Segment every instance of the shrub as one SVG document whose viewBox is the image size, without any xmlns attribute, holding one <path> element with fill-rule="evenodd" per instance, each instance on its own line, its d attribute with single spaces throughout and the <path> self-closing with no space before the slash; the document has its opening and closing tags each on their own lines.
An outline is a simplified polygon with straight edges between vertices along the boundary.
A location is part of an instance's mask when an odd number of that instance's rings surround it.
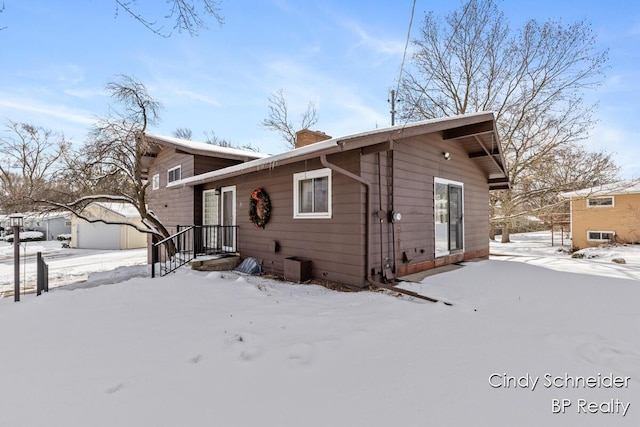
<svg viewBox="0 0 640 427">
<path fill-rule="evenodd" d="M 44 234 L 39 231 L 24 231 L 19 233 L 19 238 L 21 242 L 41 241 L 44 240 Z M 9 242 L 13 242 L 14 238 L 13 234 L 4 237 L 3 239 Z"/>
</svg>

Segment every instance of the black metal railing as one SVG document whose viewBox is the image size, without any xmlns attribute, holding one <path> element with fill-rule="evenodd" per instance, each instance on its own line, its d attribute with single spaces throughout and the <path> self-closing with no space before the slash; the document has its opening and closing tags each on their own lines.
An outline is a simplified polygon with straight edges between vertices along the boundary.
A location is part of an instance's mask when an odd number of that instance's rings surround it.
<svg viewBox="0 0 640 427">
<path fill-rule="evenodd" d="M 204 225 L 198 225 L 182 226 L 178 225 L 176 233 L 152 245 L 151 251 L 152 263 L 152 277 L 155 277 L 157 272 L 161 276 L 167 275 L 196 258 L 198 256 L 223 253 L 237 253 L 237 232 L 238 226 Z"/>
</svg>

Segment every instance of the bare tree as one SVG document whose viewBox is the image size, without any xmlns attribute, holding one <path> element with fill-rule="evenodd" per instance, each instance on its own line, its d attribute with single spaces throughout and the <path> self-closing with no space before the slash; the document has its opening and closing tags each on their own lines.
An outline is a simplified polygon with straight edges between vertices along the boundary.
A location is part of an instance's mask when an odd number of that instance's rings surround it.
<svg viewBox="0 0 640 427">
<path fill-rule="evenodd" d="M 256 147 L 254 147 L 251 143 L 242 145 L 240 144 L 236 144 L 228 140 L 223 138 L 219 138 L 213 131 L 209 132 L 205 132 L 205 138 L 206 136 L 205 142 L 209 144 L 216 145 L 221 147 L 225 147 L 257 152 L 261 151 Z"/>
<path fill-rule="evenodd" d="M 546 162 L 553 164 L 557 152 L 585 138 L 594 121 L 592 115 L 595 107 L 584 102 L 582 94 L 602 81 L 607 52 L 596 49 L 596 38 L 588 23 L 582 21 L 567 25 L 551 20 L 541 24 L 532 19 L 516 31 L 511 31 L 505 18 L 493 0 L 469 0 L 442 20 L 431 13 L 427 14 L 418 40 L 414 41 L 416 49 L 413 59 L 413 69 L 406 72 L 401 84 L 403 101 L 402 119 L 424 119 L 483 111 L 494 111 L 501 140 L 504 148 L 512 189 L 500 192 L 492 198 L 502 211 L 503 241 L 509 241 L 508 223 L 510 218 L 526 209 L 529 197 L 525 185 L 536 171 L 542 170 L 539 165 Z M 561 184 L 556 191 L 567 186 Z"/>
<path fill-rule="evenodd" d="M 296 130 L 307 129 L 317 123 L 318 119 L 317 111 L 314 103 L 310 101 L 307 105 L 307 107 L 300 117 L 297 129 L 294 126 L 290 118 L 287 104 L 283 94 L 283 90 L 280 89 L 269 96 L 269 116 L 261 122 L 262 126 L 279 133 L 286 142 L 288 148 L 295 149 Z"/>
<path fill-rule="evenodd" d="M 211 17 L 221 25 L 224 23 L 224 19 L 220 13 L 220 2 L 216 0 L 168 0 L 165 2 L 169 5 L 169 9 L 164 15 L 163 19 L 170 21 L 173 29 L 179 32 L 186 31 L 192 36 L 198 35 L 199 31 L 203 29 L 207 29 L 207 18 Z M 171 31 L 165 30 L 164 26 L 156 22 L 136 11 L 137 0 L 115 0 L 116 6 L 116 14 L 120 9 L 132 17 L 154 33 L 163 37 L 171 37 Z"/>
<path fill-rule="evenodd" d="M 558 198 L 558 192 L 568 192 L 591 187 L 596 183 L 609 183 L 617 180 L 619 169 L 615 164 L 610 154 L 601 151 L 597 152 L 588 151 L 581 145 L 571 145 L 558 148 L 543 162 L 536 163 L 520 180 L 521 191 L 513 195 L 514 199 L 526 207 L 526 211 L 543 214 L 565 210 L 566 204 L 564 200 Z"/>
<path fill-rule="evenodd" d="M 7 136 L 0 138 L 0 201 L 4 210 L 8 212 L 34 210 L 38 205 L 33 201 L 39 199 L 52 190 L 55 181 L 59 176 L 62 160 L 69 148 L 69 144 L 62 134 L 58 134 L 46 129 L 28 124 L 9 121 L 6 126 Z"/>
<path fill-rule="evenodd" d="M 188 140 L 192 140 L 192 130 L 188 128 L 179 127 L 173 132 L 173 136 L 177 138 Z"/>
<path fill-rule="evenodd" d="M 91 138 L 77 151 L 68 156 L 67 181 L 75 183 L 70 186 L 69 202 L 63 203 L 47 200 L 51 205 L 69 210 L 86 221 L 129 225 L 142 232 L 149 233 L 159 238 L 167 238 L 170 234 L 156 214 L 147 208 L 148 167 L 145 163 L 145 154 L 149 152 L 150 147 L 143 134 L 149 125 L 157 122 L 161 104 L 150 96 L 142 83 L 129 76 L 118 76 L 117 80 L 107 84 L 106 88 L 117 104 L 108 115 L 98 120 L 91 134 Z M 126 203 L 136 208 L 142 220 L 142 226 L 126 222 L 108 221 L 86 215 L 85 208 L 93 202 L 113 202 Z"/>
<path fill-rule="evenodd" d="M 0 5 L 0 13 L 2 13 L 4 11 L 5 7 L 5 6 L 3 2 L 1 7 Z M 6 27 L 6 26 L 4 27 L 0 27 L 0 31 L 5 29 Z"/>
</svg>

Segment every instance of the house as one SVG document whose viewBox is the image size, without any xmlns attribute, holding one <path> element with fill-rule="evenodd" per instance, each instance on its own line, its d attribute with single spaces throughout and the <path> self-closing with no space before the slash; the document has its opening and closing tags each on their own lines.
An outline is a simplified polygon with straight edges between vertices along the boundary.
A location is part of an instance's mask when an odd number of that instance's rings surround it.
<svg viewBox="0 0 640 427">
<path fill-rule="evenodd" d="M 69 234 L 71 231 L 71 214 L 67 212 L 46 211 L 48 212 L 29 212 L 23 213 L 23 231 L 37 231 L 41 232 L 44 240 L 55 240 L 60 234 Z M 9 215 L 0 215 L 0 234 L 3 234 L 9 227 Z"/>
<path fill-rule="evenodd" d="M 56 240 L 57 236 L 71 233 L 71 212 L 56 212 L 28 213 L 24 215 L 24 229 L 43 232 L 44 240 Z"/>
<path fill-rule="evenodd" d="M 181 222 L 193 224 L 215 224 L 237 227 L 236 233 L 226 237 L 226 245 L 238 251 L 244 257 L 254 257 L 260 261 L 264 271 L 279 275 L 284 273 L 286 259 L 311 260 L 311 277 L 358 286 L 363 286 L 446 264 L 487 257 L 489 253 L 489 191 L 509 188 L 509 182 L 493 113 L 477 113 L 447 118 L 436 119 L 389 127 L 337 138 L 308 130 L 298 135 L 299 148 L 276 155 L 252 160 L 206 172 L 200 171 L 190 176 L 184 173 L 166 186 L 167 200 L 178 205 L 172 209 L 182 213 Z M 156 169 L 162 177 L 168 170 Z"/>
<path fill-rule="evenodd" d="M 71 248 L 117 250 L 143 248 L 147 247 L 147 234 L 137 230 L 135 226 L 144 228 L 139 213 L 131 204 L 111 202 L 93 202 L 83 209 L 83 214 L 90 219 L 102 220 L 98 222 L 89 222 L 75 215 L 71 219 L 71 240 L 70 244 Z"/>
<path fill-rule="evenodd" d="M 573 247 L 579 249 L 595 246 L 605 243 L 640 243 L 640 182 L 634 181 L 632 182 L 619 182 L 597 186 L 576 191 L 561 194 L 562 197 L 570 201 L 571 232 Z"/>
<path fill-rule="evenodd" d="M 252 160 L 268 157 L 268 155 L 251 151 L 219 146 L 205 143 L 145 133 L 145 138 L 149 146 L 143 158 L 151 184 L 148 194 L 148 208 L 158 215 L 169 230 L 175 232 L 180 225 L 201 224 L 202 200 L 202 192 L 195 192 L 190 188 L 181 188 L 170 190 L 166 187 L 172 183 L 180 181 L 183 177 L 190 177 L 207 172 L 224 168 Z"/>
</svg>

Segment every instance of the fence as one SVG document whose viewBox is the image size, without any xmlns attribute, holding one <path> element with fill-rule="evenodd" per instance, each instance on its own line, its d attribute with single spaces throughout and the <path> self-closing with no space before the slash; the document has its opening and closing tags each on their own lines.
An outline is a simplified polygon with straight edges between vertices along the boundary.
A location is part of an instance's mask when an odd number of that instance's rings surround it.
<svg viewBox="0 0 640 427">
<path fill-rule="evenodd" d="M 178 226 L 176 233 L 152 245 L 152 277 L 156 277 L 156 268 L 160 276 L 167 275 L 201 255 L 205 255 L 221 253 L 236 253 L 238 226 L 203 225 L 192 225 L 190 226 Z"/>
</svg>

